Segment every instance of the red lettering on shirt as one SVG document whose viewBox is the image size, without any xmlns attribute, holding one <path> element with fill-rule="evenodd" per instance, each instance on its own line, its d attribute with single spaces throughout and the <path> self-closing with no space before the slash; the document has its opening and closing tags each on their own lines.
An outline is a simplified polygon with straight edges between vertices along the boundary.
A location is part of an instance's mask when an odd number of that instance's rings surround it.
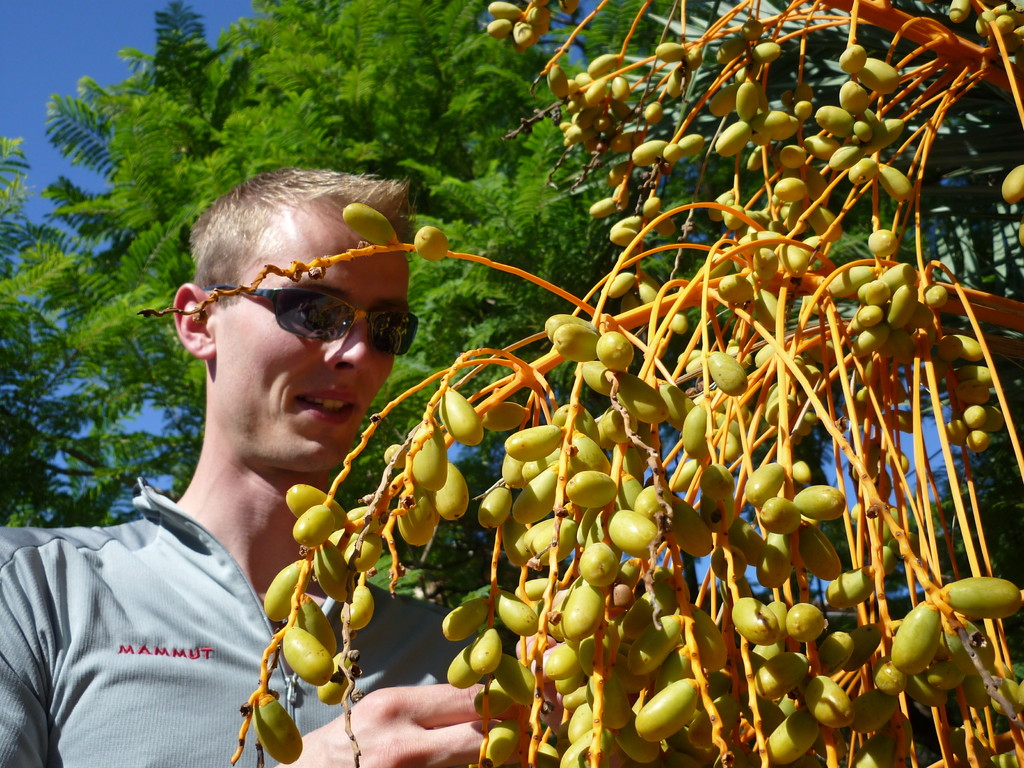
<svg viewBox="0 0 1024 768">
<path fill-rule="evenodd" d="M 192 660 L 204 659 L 208 660 L 212 658 L 215 649 L 212 647 L 178 648 L 154 645 L 151 649 L 146 643 L 135 648 L 132 644 L 118 644 L 118 655 L 148 655 L 163 656 L 171 658 L 186 658 Z"/>
</svg>

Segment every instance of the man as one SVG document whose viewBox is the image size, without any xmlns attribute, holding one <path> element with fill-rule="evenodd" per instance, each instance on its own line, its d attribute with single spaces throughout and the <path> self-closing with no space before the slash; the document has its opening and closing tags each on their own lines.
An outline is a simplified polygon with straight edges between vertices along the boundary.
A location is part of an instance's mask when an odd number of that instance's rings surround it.
<svg viewBox="0 0 1024 768">
<path fill-rule="evenodd" d="M 240 706 L 257 685 L 259 657 L 271 633 L 260 598 L 277 572 L 298 557 L 284 492 L 297 482 L 327 488 L 331 472 L 351 446 L 372 399 L 387 377 L 402 343 L 392 322 L 407 312 L 408 270 L 405 253 L 394 252 L 338 263 L 319 280 L 268 277 L 260 287 L 271 292 L 219 300 L 201 314 L 176 314 L 176 329 L 185 349 L 206 366 L 206 415 L 203 445 L 195 474 L 177 506 L 142 484 L 135 501 L 145 519 L 109 529 L 9 529 L 0 543 L 0 766 L 224 766 L 234 749 Z M 361 240 L 343 223 L 341 209 L 356 200 L 380 209 L 402 231 L 407 209 L 403 185 L 328 172 L 287 169 L 257 176 L 216 201 L 192 228 L 197 280 L 178 289 L 174 307 L 188 311 L 207 298 L 210 286 L 247 283 L 267 263 L 285 265 L 347 251 Z M 427 607 L 378 595 L 375 618 L 357 637 L 365 696 L 353 710 L 352 723 L 364 766 L 443 766 L 475 762 L 481 740 L 471 692 L 435 684 L 456 649 L 440 637 L 438 615 Z M 271 682 L 306 737 L 298 766 L 350 766 L 353 752 L 340 707 L 328 707 L 282 663 Z M 255 733 L 251 730 L 245 761 L 255 764 Z M 328 598 L 323 607 L 336 622 L 339 607 Z"/>
</svg>

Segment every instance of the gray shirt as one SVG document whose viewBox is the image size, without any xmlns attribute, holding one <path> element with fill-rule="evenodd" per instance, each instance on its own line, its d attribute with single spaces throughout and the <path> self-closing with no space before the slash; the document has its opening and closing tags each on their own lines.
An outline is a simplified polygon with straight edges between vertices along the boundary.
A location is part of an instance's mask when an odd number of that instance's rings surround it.
<svg viewBox="0 0 1024 768">
<path fill-rule="evenodd" d="M 134 502 L 144 518 L 113 527 L 52 529 L 13 528 L 0 530 L 0 766 L 133 766 L 226 766 L 236 746 L 241 707 L 258 684 L 260 658 L 273 631 L 259 599 L 233 559 L 213 536 L 169 501 L 142 484 Z M 355 640 L 363 673 L 359 686 L 364 692 L 383 687 L 431 683 L 441 680 L 458 647 L 444 639 L 439 628 L 443 612 L 431 606 L 376 590 L 374 618 Z M 271 682 L 304 734 L 342 715 L 342 707 L 322 705 L 311 686 L 278 668 Z M 256 765 L 255 734 L 251 728 L 241 765 Z M 340 635 L 339 606 L 329 599 L 323 606 Z"/>
</svg>

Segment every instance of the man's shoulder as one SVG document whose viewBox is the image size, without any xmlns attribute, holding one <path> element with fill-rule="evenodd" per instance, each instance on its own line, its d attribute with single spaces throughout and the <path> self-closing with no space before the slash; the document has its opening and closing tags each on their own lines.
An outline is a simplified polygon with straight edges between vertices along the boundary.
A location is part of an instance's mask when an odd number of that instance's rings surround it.
<svg viewBox="0 0 1024 768">
<path fill-rule="evenodd" d="M 132 547 L 142 545 L 151 535 L 151 524 L 143 520 L 109 526 L 48 528 L 40 527 L 0 527 L 0 568 L 21 554 L 26 556 L 44 553 L 96 552 L 115 542 Z"/>
</svg>

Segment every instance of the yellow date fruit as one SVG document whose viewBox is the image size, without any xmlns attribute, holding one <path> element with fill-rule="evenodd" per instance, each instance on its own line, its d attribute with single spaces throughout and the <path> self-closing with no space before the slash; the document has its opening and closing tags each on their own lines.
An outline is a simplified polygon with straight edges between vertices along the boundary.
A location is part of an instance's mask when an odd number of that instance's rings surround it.
<svg viewBox="0 0 1024 768">
<path fill-rule="evenodd" d="M 519 722 L 510 719 L 501 721 L 489 728 L 486 739 L 485 758 L 493 765 L 499 766 L 505 764 L 513 755 L 518 747 L 520 732 Z"/>
<path fill-rule="evenodd" d="M 449 242 L 445 233 L 436 227 L 428 225 L 420 228 L 414 236 L 414 245 L 417 253 L 426 260 L 436 262 L 444 258 L 449 253 Z"/>
<path fill-rule="evenodd" d="M 627 664 L 630 672 L 636 675 L 649 675 L 656 671 L 674 649 L 678 646 L 683 625 L 677 616 L 662 616 L 658 621 L 648 624 L 630 647 L 627 657 Z"/>
<path fill-rule="evenodd" d="M 861 568 L 845 572 L 830 583 L 826 590 L 826 601 L 834 608 L 842 610 L 851 608 L 867 600 L 872 594 L 874 590 L 874 581 L 871 566 L 865 566 Z"/>
<path fill-rule="evenodd" d="M 446 479 L 449 465 L 444 437 L 440 429 L 435 426 L 431 434 L 423 443 L 419 450 L 410 454 L 408 470 L 416 484 L 430 491 L 436 491 L 443 487 Z"/>
<path fill-rule="evenodd" d="M 449 463 L 445 484 L 434 495 L 434 506 L 439 516 L 443 519 L 452 521 L 461 518 L 468 509 L 469 499 L 469 490 L 463 475 L 456 465 Z M 362 571 L 366 569 L 357 568 Z"/>
<path fill-rule="evenodd" d="M 631 157 L 635 165 L 642 166 L 649 166 L 654 164 L 662 158 L 667 142 L 663 140 L 648 140 L 633 150 Z"/>
<path fill-rule="evenodd" d="M 372 592 L 368 586 L 361 584 L 355 587 L 352 594 L 349 623 L 352 630 L 358 630 L 367 626 L 372 618 L 374 611 L 374 601 Z"/>
<path fill-rule="evenodd" d="M 984 631 L 968 620 L 964 623 L 967 636 L 972 648 L 981 661 L 983 669 L 992 670 L 995 660 L 995 647 Z M 952 659 L 966 674 L 971 675 L 977 671 L 967 649 L 964 646 L 959 634 L 954 632 L 943 632 L 942 643 Z"/>
<path fill-rule="evenodd" d="M 511 592 L 500 590 L 496 602 L 496 613 L 507 628 L 517 635 L 524 637 L 534 635 L 538 631 L 539 617 L 535 610 Z"/>
<path fill-rule="evenodd" d="M 908 676 L 899 670 L 892 664 L 891 657 L 883 656 L 874 663 L 872 671 L 874 683 L 879 690 L 891 696 L 897 696 L 906 689 Z"/>
<path fill-rule="evenodd" d="M 292 599 L 300 573 L 300 565 L 298 561 L 283 568 L 275 577 L 268 588 L 264 598 L 264 609 L 269 619 L 276 622 L 286 620 L 290 614 Z"/>
<path fill-rule="evenodd" d="M 649 547 L 658 535 L 658 527 L 653 521 L 641 514 L 629 509 L 622 509 L 615 512 L 608 524 L 608 533 L 614 545 L 627 554 L 637 557 L 645 558 L 649 556 Z"/>
<path fill-rule="evenodd" d="M 698 607 L 693 607 L 692 616 L 694 620 L 693 637 L 701 664 L 707 670 L 717 670 L 723 668 L 726 662 L 728 652 L 722 632 L 708 614 Z"/>
<path fill-rule="evenodd" d="M 295 626 L 302 628 L 314 636 L 332 656 L 337 650 L 337 640 L 331 624 L 318 603 L 305 595 L 300 598 L 300 607 Z"/>
<path fill-rule="evenodd" d="M 480 443 L 483 438 L 484 429 L 482 420 L 470 402 L 459 392 L 452 389 L 447 389 L 442 397 L 439 406 L 439 414 L 442 422 L 448 431 L 455 440 L 467 446 L 474 446 Z"/>
<path fill-rule="evenodd" d="M 836 631 L 829 634 L 818 646 L 819 658 L 822 671 L 829 674 L 843 667 L 852 655 L 854 650 L 854 642 L 850 633 L 840 631 Z"/>
<path fill-rule="evenodd" d="M 524 524 L 536 523 L 551 513 L 555 501 L 558 478 L 557 472 L 550 468 L 544 470 L 529 482 L 521 491 L 513 502 L 511 512 L 513 518 L 518 522 Z"/>
<path fill-rule="evenodd" d="M 810 603 L 795 603 L 787 612 L 785 624 L 787 634 L 795 640 L 806 643 L 817 639 L 825 629 L 825 618 L 820 608 Z"/>
<path fill-rule="evenodd" d="M 567 644 L 563 643 L 554 647 L 546 656 L 543 664 L 545 676 L 555 681 L 571 679 L 579 675 L 582 671 L 577 650 Z"/>
<path fill-rule="evenodd" d="M 681 437 L 685 451 L 691 458 L 699 459 L 709 454 L 706 431 L 708 423 L 708 413 L 703 407 L 695 407 L 686 415 L 681 432 Z"/>
<path fill-rule="evenodd" d="M 253 710 L 253 721 L 257 737 L 265 752 L 278 762 L 288 764 L 295 762 L 301 754 L 303 745 L 301 734 L 290 715 L 279 701 L 270 694 L 264 694 Z"/>
<path fill-rule="evenodd" d="M 782 635 L 782 629 L 779 624 L 778 618 L 773 611 L 768 610 L 766 606 L 754 597 L 742 597 L 734 603 L 731 614 L 733 623 L 737 632 L 749 642 L 758 645 L 769 645 L 779 640 Z"/>
<path fill-rule="evenodd" d="M 471 645 L 464 648 L 452 661 L 447 671 L 447 679 L 449 683 L 456 688 L 465 689 L 474 685 L 479 681 L 481 676 L 473 669 L 469 662 L 470 652 L 472 647 Z"/>
<path fill-rule="evenodd" d="M 877 624 L 864 624 L 853 629 L 849 634 L 852 644 L 851 653 L 841 667 L 845 671 L 854 671 L 867 663 L 881 642 L 882 632 Z"/>
<path fill-rule="evenodd" d="M 596 344 L 597 359 L 610 370 L 617 371 L 627 371 L 634 355 L 634 348 L 625 335 L 617 331 L 610 331 L 601 335 Z"/>
<path fill-rule="evenodd" d="M 804 700 L 810 713 L 820 724 L 833 728 L 842 728 L 852 724 L 854 717 L 853 704 L 846 692 L 835 682 L 829 677 L 821 675 L 812 679 L 804 688 Z"/>
<path fill-rule="evenodd" d="M 847 510 L 845 496 L 839 489 L 826 485 L 813 485 L 803 489 L 793 498 L 793 502 L 802 515 L 813 520 L 824 521 L 833 520 L 843 516 Z"/>
<path fill-rule="evenodd" d="M 414 504 L 405 510 L 405 513 L 397 517 L 397 526 L 400 534 L 407 543 L 413 546 L 425 546 L 432 538 L 440 518 L 433 500 L 428 492 L 419 491 L 413 494 Z"/>
<path fill-rule="evenodd" d="M 596 541 L 587 545 L 581 554 L 579 562 L 580 574 L 590 585 L 597 587 L 604 587 L 609 586 L 616 581 L 619 572 L 620 554 L 603 541 Z"/>
<path fill-rule="evenodd" d="M 479 675 L 491 674 L 497 667 L 500 661 L 502 652 L 502 645 L 500 636 L 494 627 L 487 627 L 474 641 L 470 646 L 468 661 L 470 668 Z"/>
<path fill-rule="evenodd" d="M 767 531 L 771 533 L 784 535 L 792 533 L 800 527 L 801 517 L 800 511 L 793 501 L 780 497 L 770 497 L 763 502 L 758 518 Z"/>
<path fill-rule="evenodd" d="M 1024 200 L 1024 165 L 1019 165 L 1010 171 L 1004 179 L 1001 186 L 1001 192 L 1005 201 L 1010 204 L 1014 204 Z"/>
<path fill-rule="evenodd" d="M 851 764 L 851 768 L 894 768 L 897 763 L 897 744 L 894 738 L 887 733 L 878 733 L 866 740 L 856 753 Z"/>
<path fill-rule="evenodd" d="M 631 720 L 615 733 L 615 742 L 621 752 L 630 760 L 642 765 L 653 763 L 657 765 L 657 760 L 661 753 L 660 743 L 647 741 L 637 734 L 634 720 Z M 623 765 L 630 765 L 624 761 Z"/>
<path fill-rule="evenodd" d="M 703 498 L 719 501 L 732 497 L 734 492 L 734 481 L 730 471 L 725 465 L 715 463 L 704 468 L 700 480 L 700 487 Z"/>
<path fill-rule="evenodd" d="M 566 323 L 557 327 L 551 336 L 552 344 L 556 351 L 566 359 L 576 362 L 584 362 L 593 361 L 597 357 L 596 346 L 599 339 L 598 331 L 591 324 Z"/>
<path fill-rule="evenodd" d="M 805 655 L 794 652 L 781 652 L 765 661 L 756 671 L 754 677 L 754 684 L 756 692 L 763 698 L 771 700 L 780 699 L 791 691 L 805 679 L 809 670 L 809 661 Z"/>
<path fill-rule="evenodd" d="M 723 352 L 716 351 L 709 354 L 707 360 L 708 372 L 720 390 L 731 396 L 739 396 L 746 392 L 748 385 L 748 376 L 736 358 Z"/>
<path fill-rule="evenodd" d="M 495 19 L 487 24 L 486 29 L 487 34 L 496 39 L 502 40 L 507 38 L 511 35 L 515 25 L 512 21 L 505 19 Z"/>
<path fill-rule="evenodd" d="M 932 661 L 938 649 L 941 637 L 941 621 L 939 612 L 927 603 L 921 602 L 908 613 L 899 626 L 893 639 L 891 655 L 892 661 L 896 668 L 908 675 L 914 675 L 924 671 Z"/>
<path fill-rule="evenodd" d="M 342 211 L 345 224 L 361 238 L 375 245 L 387 245 L 396 241 L 397 237 L 391 222 L 382 214 L 374 209 L 362 203 L 349 203 Z"/>
<path fill-rule="evenodd" d="M 316 579 L 324 593 L 339 602 L 343 602 L 348 599 L 349 581 L 351 573 L 344 555 L 334 544 L 329 541 L 316 550 L 313 561 L 313 569 Z"/>
<path fill-rule="evenodd" d="M 619 372 L 617 376 L 619 384 L 617 399 L 636 421 L 648 424 L 656 424 L 666 420 L 668 413 L 668 407 L 655 388 L 635 375 L 625 372 Z"/>
<path fill-rule="evenodd" d="M 853 134 L 854 117 L 847 111 L 840 107 L 828 105 L 819 108 L 816 112 L 814 117 L 819 126 L 840 138 L 845 138 Z M 834 150 L 829 153 L 829 158 L 834 154 Z"/>
<path fill-rule="evenodd" d="M 503 485 L 494 488 L 485 495 L 480 504 L 478 512 L 478 521 L 483 528 L 495 528 L 501 525 L 508 517 L 511 511 L 512 503 L 512 494 L 509 488 Z"/>
<path fill-rule="evenodd" d="M 714 147 L 715 152 L 723 157 L 731 157 L 737 155 L 744 147 L 752 136 L 752 129 L 749 123 L 739 121 L 730 125 L 720 133 Z"/>
<path fill-rule="evenodd" d="M 760 508 L 771 498 L 775 497 L 782 487 L 785 481 L 785 471 L 781 464 L 773 462 L 764 465 L 755 470 L 747 480 L 744 491 L 748 502 L 755 506 Z"/>
<path fill-rule="evenodd" d="M 547 424 L 523 429 L 507 438 L 505 442 L 505 450 L 512 458 L 524 462 L 536 461 L 543 459 L 553 451 L 561 446 L 564 432 L 562 427 L 552 424 Z"/>
<path fill-rule="evenodd" d="M 822 531 L 812 525 L 802 525 L 799 530 L 799 553 L 806 568 L 820 579 L 827 581 L 835 580 L 841 574 L 842 564 L 834 547 Z"/>
<path fill-rule="evenodd" d="M 879 166 L 879 178 L 884 189 L 894 200 L 901 201 L 909 200 L 913 194 L 913 185 L 904 173 L 894 167 L 887 165 Z"/>
<path fill-rule="evenodd" d="M 899 707 L 900 699 L 896 696 L 890 695 L 878 689 L 873 689 L 862 693 L 853 700 L 854 716 L 850 726 L 853 731 L 861 733 L 880 731 L 893 717 Z"/>
<path fill-rule="evenodd" d="M 602 508 L 614 500 L 617 494 L 617 486 L 610 476 L 606 473 L 594 470 L 584 470 L 577 473 L 571 477 L 566 485 L 566 494 L 572 502 L 582 507 Z"/>
<path fill-rule="evenodd" d="M 797 710 L 791 714 L 772 732 L 767 741 L 767 753 L 770 760 L 777 764 L 783 765 L 794 762 L 806 753 L 814 743 L 820 731 L 818 723 L 807 710 Z"/>
<path fill-rule="evenodd" d="M 839 61 L 840 66 L 843 71 L 849 74 L 857 74 L 864 66 L 867 59 L 867 53 L 865 48 L 858 44 L 854 44 L 847 47 L 840 56 Z"/>
<path fill-rule="evenodd" d="M 604 596 L 601 590 L 581 581 L 572 589 L 563 607 L 560 625 L 562 632 L 567 640 L 579 641 L 593 634 L 604 615 Z"/>
<path fill-rule="evenodd" d="M 351 536 L 342 551 L 345 560 L 349 567 L 359 572 L 367 572 L 376 565 L 383 548 L 383 540 L 380 534 L 367 532 Z M 359 550 L 357 555 L 356 550 L 357 546 Z"/>
<path fill-rule="evenodd" d="M 488 5 L 488 11 L 491 16 L 496 19 L 503 19 L 515 22 L 522 18 L 522 9 L 510 2 L 505 2 L 502 0 L 496 0 Z"/>
<path fill-rule="evenodd" d="M 620 673 L 617 668 L 604 678 L 603 687 L 604 710 L 602 717 L 602 723 L 606 728 L 614 730 L 620 729 L 633 718 L 630 702 Z M 592 676 L 587 685 L 587 701 L 593 708 L 596 681 Z"/>
<path fill-rule="evenodd" d="M 330 507 L 322 504 L 316 504 L 307 509 L 294 523 L 292 532 L 294 540 L 299 544 L 311 548 L 316 547 L 326 541 L 335 528 L 335 516 Z"/>
<path fill-rule="evenodd" d="M 790 577 L 793 570 L 789 535 L 774 533 L 768 534 L 762 556 L 756 565 L 758 582 L 764 587 L 772 589 L 781 587 Z"/>
<path fill-rule="evenodd" d="M 352 687 L 349 680 L 345 679 L 338 680 L 337 671 L 335 675 L 328 683 L 317 687 L 317 697 L 325 704 L 334 706 L 342 703 Z M 336 669 L 341 670 L 341 665 L 345 663 L 343 653 L 335 654 L 334 661 Z"/>
<path fill-rule="evenodd" d="M 522 706 L 530 706 L 533 702 L 535 681 L 533 673 L 517 659 L 507 654 L 502 654 L 498 666 L 493 673 L 496 681 L 511 699 Z"/>
<path fill-rule="evenodd" d="M 442 623 L 442 632 L 449 641 L 460 641 L 466 639 L 476 633 L 481 624 L 487 619 L 489 608 L 487 600 L 481 596 L 469 600 L 455 608 L 446 615 Z"/>
<path fill-rule="evenodd" d="M 314 486 L 303 484 L 297 484 L 289 488 L 286 494 L 286 502 L 289 508 L 297 518 L 312 506 L 327 504 L 327 494 Z M 329 505 L 339 518 L 344 516 L 344 511 L 336 501 L 332 500 Z"/>
<path fill-rule="evenodd" d="M 871 57 L 867 57 L 857 73 L 861 82 L 869 88 L 884 95 L 894 92 L 899 84 L 899 74 L 895 67 L 881 60 Z"/>
<path fill-rule="evenodd" d="M 520 404 L 508 401 L 504 401 L 491 406 L 481 417 L 484 428 L 490 431 L 508 431 L 518 428 L 523 422 L 527 415 L 527 409 Z"/>
<path fill-rule="evenodd" d="M 647 701 L 636 714 L 634 726 L 638 735 L 643 739 L 650 742 L 659 742 L 677 732 L 691 721 L 696 711 L 698 696 L 695 682 L 686 679 L 673 682 L 662 689 Z"/>
<path fill-rule="evenodd" d="M 971 619 L 1003 619 L 1012 616 L 1021 608 L 1021 592 L 1012 582 L 1005 579 L 990 577 L 968 577 L 944 586 L 942 592 L 949 605 L 955 610 Z"/>
<path fill-rule="evenodd" d="M 294 626 L 285 633 L 282 645 L 284 656 L 291 669 L 310 685 L 319 686 L 328 682 L 334 673 L 333 657 L 311 633 L 297 626 Z"/>
</svg>

